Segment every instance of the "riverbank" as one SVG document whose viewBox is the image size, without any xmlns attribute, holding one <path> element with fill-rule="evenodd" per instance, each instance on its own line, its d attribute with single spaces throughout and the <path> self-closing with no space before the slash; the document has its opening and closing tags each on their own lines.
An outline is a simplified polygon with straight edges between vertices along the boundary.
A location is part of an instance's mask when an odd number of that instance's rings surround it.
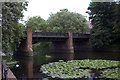
<svg viewBox="0 0 120 80">
<path fill-rule="evenodd" d="M 8 80 L 10 79 L 14 80 L 18 80 L 17 79 L 10 69 L 8 69 L 8 73 L 7 76 Z"/>
<path fill-rule="evenodd" d="M 2 80 L 2 78 L 5 78 L 5 74 L 7 79 L 8 80 L 17 80 L 15 76 L 11 70 L 9 68 L 4 62 L 3 57 L 6 57 L 7 55 L 1 51 L 0 52 L 0 80 Z M 7 71 L 7 73 L 4 72 Z"/>
<path fill-rule="evenodd" d="M 17 78 L 15 76 L 12 72 L 4 63 L 4 66 L 2 66 L 2 62 L 0 61 L 0 80 L 2 80 L 2 76 L 4 76 L 5 79 L 5 74 L 4 74 L 5 70 L 7 70 L 7 79 L 10 80 L 12 79 L 12 80 L 17 80 Z M 2 70 L 4 71 L 2 72 Z M 2 69 L 2 68 L 4 68 Z M 4 70 L 3 69 L 4 69 Z"/>
</svg>

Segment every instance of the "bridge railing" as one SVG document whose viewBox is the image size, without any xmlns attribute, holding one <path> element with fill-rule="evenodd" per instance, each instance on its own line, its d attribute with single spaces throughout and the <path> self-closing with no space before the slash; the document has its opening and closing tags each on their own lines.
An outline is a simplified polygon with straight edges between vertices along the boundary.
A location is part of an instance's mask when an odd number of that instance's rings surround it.
<svg viewBox="0 0 120 80">
<path fill-rule="evenodd" d="M 54 37 L 61 38 L 68 38 L 68 36 L 69 38 L 68 33 L 58 32 L 47 32 L 37 31 L 33 31 L 32 33 L 32 37 L 52 37 L 56 38 Z M 73 38 L 87 38 L 91 35 L 90 34 L 89 32 L 85 32 L 83 33 L 73 33 Z M 24 37 L 27 37 L 27 32 L 26 31 L 22 32 L 24 33 Z"/>
<path fill-rule="evenodd" d="M 68 37 L 68 33 L 55 32 L 32 32 L 32 36 L 35 37 L 63 37 L 67 38 Z"/>
<path fill-rule="evenodd" d="M 87 33 L 73 33 L 73 38 L 88 38 L 89 37 L 89 33 L 85 32 Z"/>
</svg>

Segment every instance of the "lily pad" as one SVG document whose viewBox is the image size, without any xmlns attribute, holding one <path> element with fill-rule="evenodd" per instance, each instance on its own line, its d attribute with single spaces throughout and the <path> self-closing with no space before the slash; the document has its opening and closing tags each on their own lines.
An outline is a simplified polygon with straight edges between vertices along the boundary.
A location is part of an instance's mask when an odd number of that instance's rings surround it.
<svg viewBox="0 0 120 80">
<path fill-rule="evenodd" d="M 75 78 L 79 78 L 88 77 L 89 76 L 91 71 L 94 70 L 101 70 L 102 74 L 106 74 L 105 70 L 107 70 L 108 73 L 110 71 L 106 69 L 109 68 L 113 67 L 113 68 L 118 66 L 120 62 L 119 61 L 107 60 L 94 60 L 86 59 L 84 60 L 72 60 L 64 62 L 63 60 L 59 61 L 60 62 L 55 62 L 42 65 L 41 67 L 41 71 L 45 74 L 47 74 L 47 75 L 52 77 L 53 78 L 59 78 L 64 79 L 68 78 L 67 79 Z M 106 77 L 104 78 L 109 78 L 109 76 L 104 76 L 101 78 Z M 117 77 L 112 77 L 115 78 Z"/>
</svg>

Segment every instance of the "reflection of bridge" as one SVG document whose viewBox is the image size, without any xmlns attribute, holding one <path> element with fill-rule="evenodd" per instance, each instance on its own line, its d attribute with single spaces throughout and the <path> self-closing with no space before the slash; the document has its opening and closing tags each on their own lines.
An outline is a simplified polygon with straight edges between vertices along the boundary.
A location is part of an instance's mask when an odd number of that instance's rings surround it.
<svg viewBox="0 0 120 80">
<path fill-rule="evenodd" d="M 86 45 L 87 42 L 85 41 L 89 41 L 89 35 L 91 34 L 87 33 L 81 33 L 83 34 L 79 33 L 72 33 L 72 31 L 67 32 L 69 33 L 55 32 L 44 32 L 38 31 L 32 32 L 32 28 L 30 27 L 28 27 L 26 32 L 25 30 L 24 33 L 24 39 L 23 39 L 20 47 L 19 50 L 25 52 L 32 52 L 32 44 L 39 42 L 51 42 L 51 47 L 50 47 L 52 51 L 57 51 L 57 50 L 61 51 L 61 50 L 63 51 L 64 50 L 72 52 L 74 52 L 74 48 L 76 48 L 81 47 L 81 43 L 82 45 Z"/>
</svg>

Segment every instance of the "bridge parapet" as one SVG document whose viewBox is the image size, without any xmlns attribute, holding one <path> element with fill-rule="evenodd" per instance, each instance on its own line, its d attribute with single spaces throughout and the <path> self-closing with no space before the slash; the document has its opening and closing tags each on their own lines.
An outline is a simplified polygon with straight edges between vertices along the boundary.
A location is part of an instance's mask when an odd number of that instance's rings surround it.
<svg viewBox="0 0 120 80">
<path fill-rule="evenodd" d="M 35 37 L 55 37 L 68 38 L 68 36 L 69 38 L 68 33 L 56 32 L 32 32 L 32 36 Z"/>
<path fill-rule="evenodd" d="M 34 38 L 39 37 L 37 38 L 42 37 L 43 38 L 47 37 L 50 38 L 48 37 L 57 38 L 55 37 L 60 38 L 69 38 L 69 37 L 68 33 L 58 32 L 45 32 L 37 31 L 33 31 L 32 34 L 33 39 Z M 90 34 L 91 33 L 86 32 L 84 33 L 73 33 L 73 38 L 89 38 Z M 24 37 L 27 37 L 27 31 L 22 32 L 24 33 Z"/>
<path fill-rule="evenodd" d="M 73 38 L 89 38 L 90 34 L 88 33 L 73 33 Z"/>
</svg>

